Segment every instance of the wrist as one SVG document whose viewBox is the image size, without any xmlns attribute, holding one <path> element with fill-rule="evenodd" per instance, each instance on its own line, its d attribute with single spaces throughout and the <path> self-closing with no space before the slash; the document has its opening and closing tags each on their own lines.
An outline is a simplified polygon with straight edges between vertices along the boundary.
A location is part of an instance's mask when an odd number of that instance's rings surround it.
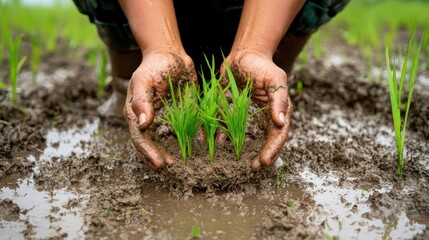
<svg viewBox="0 0 429 240">
<path fill-rule="evenodd" d="M 231 50 L 230 55 L 231 56 L 236 56 L 233 58 L 239 58 L 245 54 L 250 54 L 269 59 L 272 59 L 274 52 L 275 51 L 271 51 L 267 48 L 266 47 L 259 44 L 234 44 L 234 45 Z"/>
<path fill-rule="evenodd" d="M 155 53 L 175 53 L 181 55 L 186 54 L 184 49 L 182 45 L 181 44 L 173 43 L 168 43 L 158 42 L 155 44 L 149 44 L 139 48 L 141 48 L 142 55 L 145 56 Z"/>
</svg>

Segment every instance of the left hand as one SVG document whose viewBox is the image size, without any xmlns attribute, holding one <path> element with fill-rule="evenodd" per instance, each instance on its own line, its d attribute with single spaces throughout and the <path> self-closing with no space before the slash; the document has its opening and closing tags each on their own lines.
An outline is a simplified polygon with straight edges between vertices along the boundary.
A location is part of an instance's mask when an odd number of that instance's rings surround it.
<svg viewBox="0 0 429 240">
<path fill-rule="evenodd" d="M 287 140 L 288 136 L 293 107 L 288 91 L 287 78 L 287 74 L 272 61 L 271 57 L 265 55 L 254 50 L 241 49 L 230 53 L 226 60 L 233 74 L 238 85 L 241 87 L 245 87 L 249 74 L 254 81 L 252 92 L 252 99 L 256 101 L 261 107 L 265 107 L 270 119 L 268 122 L 268 135 L 266 143 L 261 152 L 253 161 L 251 166 L 253 171 L 260 171 L 261 167 L 271 166 L 278 158 L 281 150 Z M 225 73 L 225 67 L 223 64 L 221 68 L 221 73 Z"/>
</svg>

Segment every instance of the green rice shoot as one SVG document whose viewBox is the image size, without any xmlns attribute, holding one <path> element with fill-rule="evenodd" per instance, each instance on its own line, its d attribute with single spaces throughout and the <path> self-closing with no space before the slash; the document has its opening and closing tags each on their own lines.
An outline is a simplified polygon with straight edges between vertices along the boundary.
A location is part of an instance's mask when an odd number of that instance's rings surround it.
<svg viewBox="0 0 429 240">
<path fill-rule="evenodd" d="M 168 123 L 172 128 L 176 135 L 179 145 L 183 161 L 186 162 L 187 158 L 192 156 L 192 142 L 197 132 L 201 125 L 201 120 L 198 114 L 198 107 L 194 100 L 193 95 L 194 94 L 199 92 L 196 85 L 187 83 L 186 81 L 183 93 L 179 84 L 177 87 L 177 95 L 175 93 L 170 75 L 168 78 L 172 102 L 171 107 L 165 98 L 161 97 L 161 99 L 167 111 L 167 112 L 163 114 L 162 120 Z"/>
<path fill-rule="evenodd" d="M 105 88 L 107 77 L 107 54 L 105 50 L 104 49 L 100 49 L 99 54 L 99 58 L 97 62 L 96 73 L 97 71 L 98 85 L 98 93 L 99 97 L 103 97 L 104 96 Z"/>
<path fill-rule="evenodd" d="M 222 90 L 220 84 L 220 80 L 217 76 L 215 70 L 215 65 L 214 56 L 212 56 L 212 60 L 211 65 L 207 57 L 206 60 L 207 64 L 210 70 L 210 78 L 208 81 L 202 73 L 202 95 L 198 102 L 199 110 L 199 115 L 202 121 L 203 126 L 205 131 L 207 147 L 209 154 L 210 162 L 213 163 L 214 156 L 216 143 L 215 141 L 215 137 L 217 130 L 220 126 L 218 116 Z"/>
<path fill-rule="evenodd" d="M 9 52 L 9 72 L 10 76 L 11 94 L 11 100 L 15 105 L 17 101 L 17 83 L 20 70 L 25 62 L 27 57 L 25 56 L 20 59 L 19 53 L 21 42 L 23 36 L 19 35 L 14 39 L 9 31 L 7 23 L 3 21 L 3 32 L 4 38 L 7 42 L 6 45 Z"/>
<path fill-rule="evenodd" d="M 33 31 L 30 38 L 31 40 L 31 61 L 32 79 L 34 83 L 36 79 L 39 69 L 41 58 L 41 52 L 40 43 L 37 36 L 35 32 Z"/>
<path fill-rule="evenodd" d="M 388 73 L 388 83 L 390 94 L 390 100 L 391 104 L 393 121 L 397 151 L 398 161 L 397 173 L 400 179 L 402 178 L 404 161 L 403 160 L 403 152 L 405 143 L 405 139 L 407 123 L 413 92 L 415 79 L 419 65 L 419 59 L 422 40 L 418 46 L 414 43 L 415 27 L 411 33 L 410 39 L 409 39 L 406 51 L 399 81 L 399 86 L 398 83 L 398 79 L 396 71 L 396 63 L 394 58 L 393 64 L 390 63 L 389 48 L 387 45 L 385 50 L 386 54 L 386 61 Z M 408 91 L 407 102 L 402 102 L 404 91 L 405 79 L 408 74 L 407 87 Z M 408 67 L 408 59 L 411 58 L 411 72 L 407 73 Z M 400 109 L 404 103 L 406 107 L 405 112 L 405 117 Z"/>
<path fill-rule="evenodd" d="M 248 80 L 245 86 L 240 93 L 234 77 L 226 61 L 224 62 L 229 83 L 227 87 L 223 90 L 223 94 L 221 96 L 220 107 L 219 111 L 222 117 L 222 121 L 226 125 L 221 127 L 224 132 L 233 143 L 237 160 L 241 159 L 241 153 L 242 151 L 246 133 L 248 117 L 249 117 L 248 112 L 250 106 L 251 100 L 251 93 L 253 82 L 250 76 L 248 76 Z M 228 89 L 231 93 L 231 105 L 228 99 L 226 93 Z"/>
</svg>

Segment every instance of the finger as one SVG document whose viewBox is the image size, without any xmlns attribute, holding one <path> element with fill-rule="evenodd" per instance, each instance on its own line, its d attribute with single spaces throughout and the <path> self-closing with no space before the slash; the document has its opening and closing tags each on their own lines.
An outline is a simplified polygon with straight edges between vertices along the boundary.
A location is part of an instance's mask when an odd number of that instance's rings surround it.
<svg viewBox="0 0 429 240">
<path fill-rule="evenodd" d="M 253 171 L 260 171 L 261 167 L 270 166 L 276 161 L 279 156 L 282 149 L 288 137 L 288 136 L 293 108 L 292 104 L 289 104 L 286 114 L 285 119 L 285 125 L 282 127 L 277 127 L 270 119 L 268 126 L 268 134 L 267 141 L 265 145 L 260 154 L 254 160 L 251 167 Z"/>
<path fill-rule="evenodd" d="M 154 117 L 154 109 L 153 102 L 154 92 L 153 88 L 146 84 L 140 79 L 137 79 L 134 75 L 130 82 L 129 90 L 127 95 L 130 95 L 129 102 L 130 100 L 132 110 L 137 118 L 138 118 L 138 122 L 139 128 L 143 130 L 147 128 L 152 122 Z"/>
<path fill-rule="evenodd" d="M 206 132 L 204 128 L 202 127 L 197 131 L 196 136 L 197 141 L 199 141 L 205 143 L 206 139 Z"/>
<path fill-rule="evenodd" d="M 253 97 L 252 95 L 253 99 L 261 103 L 263 103 L 264 106 L 266 106 L 269 101 L 269 97 L 266 95 L 253 95 Z"/>
<path fill-rule="evenodd" d="M 271 118 L 274 124 L 278 127 L 283 127 L 286 123 L 286 115 L 289 105 L 291 105 L 289 95 L 288 96 L 287 76 L 285 72 L 283 71 L 280 77 L 276 79 L 274 79 L 265 87 L 268 95 L 271 109 Z"/>
<path fill-rule="evenodd" d="M 216 139 L 215 139 L 217 144 L 221 145 L 225 143 L 227 140 L 227 136 L 221 129 L 217 129 L 216 134 Z"/>
<path fill-rule="evenodd" d="M 129 129 L 132 143 L 134 147 L 137 151 L 140 159 L 144 161 L 154 170 L 158 170 L 163 168 L 167 164 L 171 164 L 175 162 L 174 158 L 169 154 L 164 151 L 155 143 L 139 129 L 138 121 L 129 121 Z"/>
</svg>

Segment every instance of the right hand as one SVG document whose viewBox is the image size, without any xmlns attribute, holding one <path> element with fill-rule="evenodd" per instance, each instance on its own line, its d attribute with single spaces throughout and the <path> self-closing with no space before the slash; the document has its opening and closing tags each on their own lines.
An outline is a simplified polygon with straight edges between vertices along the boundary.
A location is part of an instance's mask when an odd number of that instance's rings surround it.
<svg viewBox="0 0 429 240">
<path fill-rule="evenodd" d="M 151 53 L 146 53 L 143 57 L 142 62 L 133 74 L 128 87 L 126 103 L 124 109 L 124 116 L 129 127 L 130 137 L 139 157 L 155 171 L 159 170 L 167 164 L 171 164 L 175 161 L 174 157 L 162 149 L 147 136 L 144 132 L 153 122 L 155 108 L 162 106 L 160 96 L 164 97 L 169 91 L 169 87 L 168 76 L 170 75 L 173 84 L 184 81 L 190 81 L 197 82 L 197 76 L 192 59 L 186 53 L 176 52 L 155 52 Z"/>
</svg>

